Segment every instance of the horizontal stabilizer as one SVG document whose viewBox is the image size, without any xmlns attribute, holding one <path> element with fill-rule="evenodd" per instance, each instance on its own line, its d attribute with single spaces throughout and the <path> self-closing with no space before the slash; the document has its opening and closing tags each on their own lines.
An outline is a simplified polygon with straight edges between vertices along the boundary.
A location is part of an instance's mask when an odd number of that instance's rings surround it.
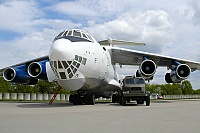
<svg viewBox="0 0 200 133">
<path fill-rule="evenodd" d="M 130 45 L 133 46 L 131 45 L 139 46 L 146 45 L 143 43 L 137 42 L 133 42 L 120 40 L 116 40 L 109 38 L 107 40 L 99 41 L 99 44 L 102 45 L 107 45 L 105 46 L 110 45 L 112 46 L 117 45 L 127 45 L 125 46 Z"/>
</svg>

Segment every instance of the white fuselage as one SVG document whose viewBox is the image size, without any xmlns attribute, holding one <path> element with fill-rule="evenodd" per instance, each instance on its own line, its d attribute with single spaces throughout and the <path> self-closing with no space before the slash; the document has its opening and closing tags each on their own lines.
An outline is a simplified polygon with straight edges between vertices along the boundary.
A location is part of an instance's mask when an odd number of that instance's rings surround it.
<svg viewBox="0 0 200 133">
<path fill-rule="evenodd" d="M 71 42 L 70 40 L 63 38 L 62 38 L 53 42 L 53 43 L 50 50 L 49 57 L 51 64 L 51 66 L 57 78 L 58 82 L 61 86 L 62 88 L 73 91 L 81 89 L 82 90 L 86 90 L 99 89 L 103 90 L 108 89 L 113 90 L 117 89 L 120 85 L 121 84 L 117 83 L 119 81 L 118 76 L 115 71 L 111 62 L 111 56 L 109 50 L 106 50 L 106 48 L 101 47 L 99 43 L 94 40 L 94 42 Z"/>
</svg>

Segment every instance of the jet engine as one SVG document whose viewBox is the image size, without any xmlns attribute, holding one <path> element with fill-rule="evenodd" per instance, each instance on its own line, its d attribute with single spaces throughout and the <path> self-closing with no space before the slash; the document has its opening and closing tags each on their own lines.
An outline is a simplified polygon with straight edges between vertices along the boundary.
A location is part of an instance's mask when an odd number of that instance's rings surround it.
<svg viewBox="0 0 200 133">
<path fill-rule="evenodd" d="M 26 65 L 20 65 L 22 66 L 18 66 L 13 68 L 8 68 L 4 70 L 3 75 L 4 79 L 7 81 L 16 83 L 20 83 L 32 85 L 37 84 L 38 80 L 39 79 L 35 79 L 31 77 L 30 77 L 26 71 Z"/>
<path fill-rule="evenodd" d="M 47 60 L 43 60 L 45 61 L 36 62 L 32 62 L 28 67 L 27 70 L 29 75 L 34 78 L 45 80 L 47 80 L 46 65 Z"/>
<path fill-rule="evenodd" d="M 182 64 L 178 63 L 178 65 L 174 66 L 171 72 L 172 73 L 166 73 L 165 77 L 165 81 L 168 83 L 179 83 L 183 80 L 187 79 L 189 77 L 191 70 L 189 66 L 185 64 Z"/>
<path fill-rule="evenodd" d="M 139 69 L 138 71 L 137 69 L 136 76 L 137 77 L 142 77 L 147 80 L 152 80 L 153 78 L 154 73 L 155 75 L 156 69 L 156 63 L 155 65 L 154 61 L 147 59 L 145 60 L 140 64 Z"/>
</svg>

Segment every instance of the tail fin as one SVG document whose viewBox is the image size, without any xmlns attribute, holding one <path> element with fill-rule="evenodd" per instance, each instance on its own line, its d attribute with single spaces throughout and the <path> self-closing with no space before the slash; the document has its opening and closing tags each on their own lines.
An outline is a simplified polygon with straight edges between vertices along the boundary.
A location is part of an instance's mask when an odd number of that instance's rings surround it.
<svg viewBox="0 0 200 133">
<path fill-rule="evenodd" d="M 146 45 L 143 43 L 133 42 L 120 40 L 116 40 L 109 38 L 107 40 L 99 41 L 99 44 L 102 45 L 107 45 L 111 46 L 118 45 L 130 45 L 133 46 L 131 45 L 139 46 Z"/>
</svg>

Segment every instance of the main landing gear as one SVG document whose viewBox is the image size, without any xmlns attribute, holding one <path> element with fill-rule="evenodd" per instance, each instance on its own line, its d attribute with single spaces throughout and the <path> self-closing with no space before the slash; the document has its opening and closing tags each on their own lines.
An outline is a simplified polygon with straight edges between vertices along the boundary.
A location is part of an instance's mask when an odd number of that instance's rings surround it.
<svg viewBox="0 0 200 133">
<path fill-rule="evenodd" d="M 70 94 L 69 101 L 75 105 L 82 105 L 84 103 L 86 105 L 94 105 L 95 103 L 95 95 L 91 94 L 86 94 L 82 95 L 78 94 Z"/>
</svg>

